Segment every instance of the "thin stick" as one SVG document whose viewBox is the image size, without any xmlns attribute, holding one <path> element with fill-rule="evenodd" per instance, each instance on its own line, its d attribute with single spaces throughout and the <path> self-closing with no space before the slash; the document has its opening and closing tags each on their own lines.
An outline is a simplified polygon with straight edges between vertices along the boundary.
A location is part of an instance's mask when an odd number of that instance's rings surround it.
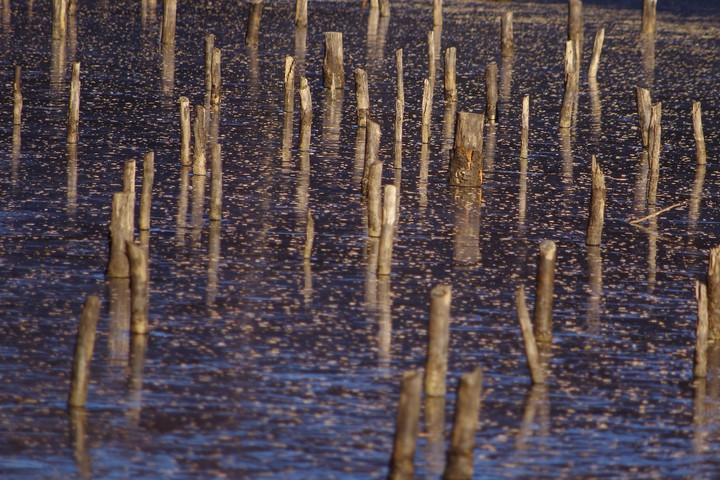
<svg viewBox="0 0 720 480">
<path fill-rule="evenodd" d="M 381 210 L 382 200 L 382 174 L 383 162 L 378 161 L 374 161 L 370 166 L 368 181 L 367 208 L 368 210 L 368 235 L 371 237 L 379 237 L 381 232 L 382 224 Z"/>
<path fill-rule="evenodd" d="M 702 121 L 702 113 L 701 102 L 697 101 L 693 101 L 692 106 L 692 117 L 694 137 L 696 146 L 696 160 L 697 164 L 706 164 L 706 149 Z"/>
<path fill-rule="evenodd" d="M 450 47 L 446 49 L 444 59 L 445 63 L 444 78 L 444 98 L 446 102 L 457 102 L 456 73 L 456 47 Z"/>
<path fill-rule="evenodd" d="M 90 373 L 90 363 L 92 359 L 96 334 L 96 328 L 99 317 L 100 305 L 100 300 L 95 296 L 90 295 L 85 301 L 77 333 L 71 375 L 71 382 L 70 391 L 67 403 L 69 407 L 84 407 L 87 402 L 87 395 Z"/>
<path fill-rule="evenodd" d="M 404 85 L 403 62 L 403 49 L 398 49 L 395 54 L 396 54 L 396 62 L 397 84 L 397 99 L 401 101 L 404 105 L 405 100 L 404 97 Z"/>
<path fill-rule="evenodd" d="M 356 86 L 357 116 L 357 125 L 361 127 L 365 127 L 369 113 L 369 94 L 368 79 L 366 71 L 360 68 L 356 68 L 354 73 Z"/>
<path fill-rule="evenodd" d="M 213 221 L 217 221 L 222 219 L 222 166 L 221 145 L 216 143 L 212 146 L 211 153 L 211 183 L 210 198 L 211 196 L 209 219 Z"/>
<path fill-rule="evenodd" d="M 520 157 L 526 159 L 528 156 L 529 144 L 529 126 L 530 104 L 530 95 L 524 95 L 522 102 L 521 132 L 521 142 Z"/>
<path fill-rule="evenodd" d="M 660 215 L 670 210 L 683 206 L 688 202 L 686 200 L 669 206 L 660 210 L 640 218 L 632 220 L 628 219 L 628 222 L 633 225 L 635 225 L 652 218 Z"/>
<path fill-rule="evenodd" d="M 421 142 L 425 144 L 429 143 L 430 135 L 430 125 L 432 110 L 432 95 L 433 91 L 431 81 L 428 79 L 424 79 L 424 84 L 422 101 L 421 132 Z"/>
<path fill-rule="evenodd" d="M 498 71 L 496 62 L 492 62 L 487 65 L 485 73 L 486 93 L 486 109 L 485 118 L 488 124 L 492 125 L 496 124 L 497 107 L 498 97 L 497 75 Z"/>
<path fill-rule="evenodd" d="M 716 246 L 710 250 L 709 257 L 709 263 L 706 277 L 708 301 L 708 321 L 709 339 L 715 341 L 720 340 L 720 246 Z"/>
<path fill-rule="evenodd" d="M 138 221 L 138 229 L 146 231 L 150 229 L 151 206 L 152 196 L 152 191 L 154 180 L 154 152 L 149 152 L 144 156 L 143 163 L 143 174 L 140 204 L 140 209 Z"/>
<path fill-rule="evenodd" d="M 207 171 L 206 164 L 206 145 L 207 141 L 206 132 L 206 108 L 202 105 L 195 105 L 194 137 L 193 170 L 193 175 L 206 175 Z"/>
<path fill-rule="evenodd" d="M 182 166 L 189 166 L 192 164 L 191 157 L 191 133 L 190 110 L 189 98 L 183 96 L 179 98 L 180 112 L 181 142 L 180 155 L 180 162 Z"/>
<path fill-rule="evenodd" d="M 67 137 L 67 144 L 77 144 L 78 140 L 79 119 L 80 97 L 80 62 L 74 62 L 72 66 L 72 72 L 68 110 Z"/>
<path fill-rule="evenodd" d="M 300 135 L 299 150 L 302 152 L 308 152 L 310 145 L 312 117 L 313 117 L 311 91 L 306 77 L 301 77 L 300 80 L 299 97 L 300 95 L 301 114 Z"/>
<path fill-rule="evenodd" d="M 524 286 L 520 285 L 516 291 L 516 307 L 524 343 L 526 356 L 531 376 L 532 384 L 544 384 L 544 377 L 531 322 L 527 309 L 525 298 Z"/>
</svg>

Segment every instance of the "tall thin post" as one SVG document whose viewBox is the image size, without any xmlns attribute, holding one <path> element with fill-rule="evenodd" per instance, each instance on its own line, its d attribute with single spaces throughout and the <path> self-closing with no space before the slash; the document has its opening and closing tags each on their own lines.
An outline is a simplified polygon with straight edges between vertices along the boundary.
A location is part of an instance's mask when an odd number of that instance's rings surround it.
<svg viewBox="0 0 720 480">
<path fill-rule="evenodd" d="M 67 30 L 67 8 L 68 0 L 53 0 L 52 5 L 53 9 L 52 26 L 52 39 L 57 40 L 65 38 Z"/>
<path fill-rule="evenodd" d="M 450 447 L 447 453 L 447 461 L 445 470 L 443 474 L 443 479 L 469 479 L 473 477 L 473 453 L 481 403 L 482 385 L 482 367 L 477 367 L 471 372 L 462 375 L 458 388 L 455 409 L 455 415 L 451 434 Z"/>
<path fill-rule="evenodd" d="M 696 287 L 697 313 L 696 342 L 693 374 L 695 378 L 703 378 L 707 376 L 707 356 L 708 334 L 708 298 L 707 287 L 704 281 L 696 280 Z"/>
<path fill-rule="evenodd" d="M 379 161 L 379 147 L 382 133 L 378 123 L 368 119 L 366 128 L 365 147 L 365 156 L 363 170 L 363 175 L 361 181 L 361 193 L 364 197 L 368 195 L 370 170 L 371 165 L 375 162 Z"/>
<path fill-rule="evenodd" d="M 642 13 L 641 34 L 652 34 L 656 32 L 656 12 L 657 0 L 643 0 L 642 9 Z"/>
<path fill-rule="evenodd" d="M 355 75 L 357 111 L 357 125 L 361 127 L 365 127 L 369 113 L 369 93 L 368 80 L 366 71 L 358 67 L 355 71 Z"/>
<path fill-rule="evenodd" d="M 396 52 L 396 62 L 397 84 L 397 99 L 400 100 L 404 104 L 405 100 L 404 95 L 404 85 L 403 62 L 403 50 L 399 48 Z"/>
<path fill-rule="evenodd" d="M 638 115 L 638 119 L 642 140 L 643 148 L 647 148 L 649 143 L 649 138 L 648 134 L 649 130 L 650 118 L 652 110 L 652 102 L 649 90 L 642 87 L 636 87 L 636 96 Z"/>
<path fill-rule="evenodd" d="M 296 0 L 295 23 L 296 27 L 307 27 L 307 18 L 308 12 L 307 8 L 308 4 L 308 0 Z"/>
<path fill-rule="evenodd" d="M 293 112 L 294 110 L 295 75 L 295 68 L 296 64 L 294 58 L 289 55 L 285 57 L 284 72 L 284 112 Z"/>
<path fill-rule="evenodd" d="M 309 260 L 312 255 L 312 251 L 314 240 L 315 229 L 314 226 L 314 220 L 312 214 L 310 210 L 308 210 L 307 214 L 306 235 L 306 239 L 303 256 L 303 260 Z"/>
<path fill-rule="evenodd" d="M 456 47 L 450 47 L 445 50 L 444 62 L 445 66 L 444 73 L 444 98 L 446 102 L 457 102 L 456 73 Z"/>
<path fill-rule="evenodd" d="M 448 357 L 451 293 L 451 287 L 447 285 L 437 285 L 430 292 L 430 314 L 428 330 L 427 357 L 425 371 L 425 395 L 430 396 L 444 396 L 446 392 L 446 381 Z"/>
<path fill-rule="evenodd" d="M 528 158 L 529 142 L 529 126 L 530 104 L 530 95 L 524 95 L 522 102 L 521 132 L 521 142 L 520 157 L 524 159 Z"/>
<path fill-rule="evenodd" d="M 433 0 L 433 22 L 435 26 L 439 26 L 443 24 L 443 0 Z"/>
<path fill-rule="evenodd" d="M 436 61 L 435 42 L 434 31 L 430 30 L 427 35 L 427 44 L 428 66 L 428 78 L 430 81 L 431 85 L 434 89 L 435 80 L 436 76 Z"/>
<path fill-rule="evenodd" d="M 247 26 L 245 40 L 246 45 L 257 45 L 259 40 L 259 33 L 262 15 L 264 7 L 264 0 L 260 0 L 259 2 L 251 4 L 248 16 Z"/>
<path fill-rule="evenodd" d="M 592 55 L 588 71 L 588 79 L 595 79 L 597 75 L 603 44 L 604 43 L 605 29 L 601 27 L 596 34 L 594 42 Z"/>
<path fill-rule="evenodd" d="M 403 374 L 400 398 L 398 404 L 396 425 L 390 471 L 388 476 L 388 480 L 411 480 L 414 475 L 414 457 L 419 423 L 422 376 L 421 371 L 411 371 Z"/>
<path fill-rule="evenodd" d="M 80 62 L 74 62 L 72 65 L 72 71 L 69 102 L 68 107 L 67 140 L 67 144 L 77 144 L 78 140 L 79 120 L 80 98 Z"/>
<path fill-rule="evenodd" d="M 210 199 L 211 197 L 209 219 L 212 221 L 218 221 L 222 219 L 222 166 L 221 145 L 217 143 L 212 146 L 211 153 L 211 184 Z"/>
<path fill-rule="evenodd" d="M 177 6 L 177 0 L 163 0 L 163 21 L 161 35 L 163 45 L 174 45 L 176 28 Z"/>
<path fill-rule="evenodd" d="M 534 314 L 534 335 L 536 342 L 541 343 L 548 344 L 552 342 L 552 317 L 554 281 L 557 255 L 557 251 L 555 243 L 551 240 L 543 240 L 539 246 L 539 252 L 537 264 L 536 295 Z"/>
<path fill-rule="evenodd" d="M 195 105 L 194 137 L 193 172 L 194 175 L 206 175 L 207 171 L 206 166 L 206 148 L 207 144 L 206 127 L 206 108 L 202 105 Z"/>
<path fill-rule="evenodd" d="M 701 165 L 706 163 L 706 149 L 702 121 L 702 110 L 700 101 L 692 101 L 692 116 L 693 130 L 696 147 L 696 160 L 697 164 Z"/>
<path fill-rule="evenodd" d="M 368 233 L 369 237 L 379 237 L 382 226 L 382 211 L 381 207 L 382 203 L 382 173 L 383 163 L 379 161 L 373 161 L 369 168 L 367 203 Z"/>
<path fill-rule="evenodd" d="M 144 231 L 148 231 L 150 227 L 152 191 L 154 180 L 154 152 L 149 152 L 144 156 L 143 163 L 143 174 L 140 203 L 140 210 L 138 220 L 138 229 Z"/>
<path fill-rule="evenodd" d="M 716 246 L 710 250 L 709 257 L 709 264 L 706 278 L 708 301 L 708 321 L 709 339 L 715 341 L 720 340 L 720 246 Z"/>
<path fill-rule="evenodd" d="M 425 144 L 429 143 L 430 135 L 430 126 L 432 111 L 432 100 L 433 90 L 431 82 L 429 79 L 424 79 L 423 89 L 421 121 L 421 142 Z"/>
<path fill-rule="evenodd" d="M 561 107 L 560 128 L 570 128 L 572 124 L 572 116 L 578 92 L 579 84 L 578 66 L 576 63 L 576 53 L 577 43 L 573 40 L 566 41 L 565 62 L 565 90 Z"/>
<path fill-rule="evenodd" d="M 109 261 L 107 269 L 107 277 L 112 278 L 128 278 L 130 274 L 128 261 L 125 246 L 127 241 L 132 241 L 134 228 L 134 193 L 130 192 L 118 192 L 113 195 L 112 208 L 110 227 L 110 248 Z"/>
<path fill-rule="evenodd" d="M 211 59 L 211 87 L 210 104 L 213 106 L 219 106 L 221 101 L 221 90 L 222 86 L 221 73 L 221 50 L 218 48 L 213 48 Z"/>
<path fill-rule="evenodd" d="M 192 164 L 191 157 L 191 133 L 190 110 L 189 98 L 183 96 L 179 98 L 180 120 L 181 139 L 180 158 L 180 162 L 182 166 L 189 166 Z"/>
<path fill-rule="evenodd" d="M 71 382 L 70 391 L 67 403 L 69 407 L 84 407 L 87 402 L 87 395 L 90 373 L 90 365 L 93 353 L 96 334 L 96 328 L 99 317 L 100 305 L 100 300 L 95 296 L 90 295 L 85 301 L 77 333 L 71 375 Z"/>
<path fill-rule="evenodd" d="M 655 205 L 656 201 L 659 178 L 659 168 L 661 148 L 661 120 L 662 104 L 659 102 L 652 107 L 648 129 L 648 155 L 649 167 L 648 190 L 647 197 L 648 205 Z"/>
<path fill-rule="evenodd" d="M 300 136 L 299 149 L 302 153 L 308 151 L 310 146 L 312 116 L 313 118 L 311 93 L 308 82 L 306 77 L 300 77 L 300 83 L 299 94 L 300 98 L 301 112 Z"/>
<path fill-rule="evenodd" d="M 215 38 L 215 34 L 208 34 L 205 38 L 205 58 L 204 56 L 205 64 L 205 90 L 207 95 L 210 96 L 212 87 L 212 57 L 214 48 Z"/>
<path fill-rule="evenodd" d="M 496 120 L 498 96 L 497 75 L 498 71 L 496 62 L 492 62 L 487 65 L 485 73 L 486 93 L 486 107 L 485 120 L 491 125 L 496 124 Z"/>
</svg>

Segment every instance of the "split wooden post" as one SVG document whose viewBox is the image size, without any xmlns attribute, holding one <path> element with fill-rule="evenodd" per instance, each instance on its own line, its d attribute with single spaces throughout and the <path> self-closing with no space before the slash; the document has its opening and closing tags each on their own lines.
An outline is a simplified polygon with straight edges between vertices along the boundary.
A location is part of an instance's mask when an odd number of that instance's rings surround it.
<svg viewBox="0 0 720 480">
<path fill-rule="evenodd" d="M 144 249 L 138 246 L 131 240 L 126 241 L 126 250 L 128 258 L 130 270 L 131 310 L 131 323 L 130 327 L 131 333 L 143 335 L 149 333 L 148 320 L 148 304 L 149 290 L 148 260 L 147 255 Z"/>
<path fill-rule="evenodd" d="M 594 41 L 593 49 L 590 64 L 588 70 L 588 79 L 594 79 L 596 78 L 603 46 L 605 33 L 605 28 L 600 28 L 596 34 Z"/>
<path fill-rule="evenodd" d="M 211 85 L 210 104 L 213 106 L 219 106 L 221 101 L 222 82 L 221 77 L 221 49 L 213 47 L 211 59 Z"/>
<path fill-rule="evenodd" d="M 636 95 L 638 115 L 639 127 L 641 132 L 643 148 L 647 148 L 649 143 L 648 135 L 649 131 L 650 118 L 652 110 L 652 102 L 649 90 L 642 87 L 636 87 Z"/>
<path fill-rule="evenodd" d="M 648 129 L 648 154 L 649 168 L 648 191 L 647 197 L 649 205 L 655 205 L 656 201 L 659 178 L 659 168 L 661 148 L 661 120 L 662 104 L 659 102 L 652 107 Z"/>
<path fill-rule="evenodd" d="M 521 132 L 521 142 L 520 157 L 525 160 L 528 156 L 529 146 L 529 125 L 530 103 L 530 95 L 524 95 L 522 102 Z"/>
<path fill-rule="evenodd" d="M 527 309 L 525 298 L 524 286 L 520 285 L 516 291 L 516 307 L 521 329 L 525 350 L 527 360 L 533 384 L 543 384 L 545 380 L 535 338 L 533 333 L 533 329 Z"/>
<path fill-rule="evenodd" d="M 295 77 L 295 69 L 296 65 L 294 57 L 288 55 L 285 57 L 284 74 L 284 112 L 293 112 L 294 110 Z"/>
<path fill-rule="evenodd" d="M 399 49 L 395 52 L 396 58 L 396 63 L 397 85 L 397 99 L 401 101 L 404 105 L 405 100 L 404 95 L 404 84 L 403 61 L 403 49 Z"/>
<path fill-rule="evenodd" d="M 454 144 L 450 159 L 449 176 L 449 186 L 476 187 L 482 186 L 483 176 L 482 167 L 483 147 L 484 115 L 465 112 L 458 112 L 456 119 Z"/>
<path fill-rule="evenodd" d="M 379 3 L 380 17 L 386 17 L 390 16 L 391 5 L 390 4 L 390 0 L 379 0 Z"/>
<path fill-rule="evenodd" d="M 383 162 L 378 161 L 374 161 L 369 167 L 368 188 L 367 200 L 368 234 L 371 237 L 379 237 L 381 232 L 382 224 L 382 174 Z"/>
<path fill-rule="evenodd" d="M 309 151 L 310 146 L 312 118 L 313 118 L 311 93 L 307 79 L 304 77 L 300 77 L 300 84 L 299 93 L 300 99 L 301 111 L 299 151 L 304 152 Z"/>
<path fill-rule="evenodd" d="M 209 219 L 212 221 L 218 221 L 222 219 L 222 180 L 223 176 L 222 171 L 222 164 L 221 145 L 217 143 L 212 146 L 211 153 L 211 178 L 210 201 L 210 208 Z"/>
<path fill-rule="evenodd" d="M 573 40 L 566 41 L 565 62 L 565 89 L 561 109 L 560 122 L 559 124 L 561 128 L 570 128 L 572 124 L 572 116 L 579 88 L 579 84 L 578 66 L 576 63 L 576 53 L 577 43 Z"/>
<path fill-rule="evenodd" d="M 397 224 L 398 206 L 398 188 L 394 185 L 386 185 L 384 193 L 383 212 L 382 226 L 380 235 L 378 256 L 377 275 L 380 276 L 390 275 L 391 271 L 392 257 L 392 251 L 395 229 Z"/>
<path fill-rule="evenodd" d="M 140 210 L 138 218 L 138 229 L 142 231 L 148 231 L 150 227 L 152 191 L 154 180 L 154 152 L 149 152 L 144 156 L 143 163 L 143 174 L 140 203 Z"/>
<path fill-rule="evenodd" d="M 52 5 L 53 9 L 52 24 L 52 39 L 57 40 L 65 38 L 67 30 L 67 0 L 53 0 Z"/>
<path fill-rule="evenodd" d="M 597 162 L 595 155 L 592 155 L 591 168 L 592 182 L 589 219 L 586 237 L 586 245 L 591 246 L 600 246 L 604 220 L 604 215 L 606 196 L 605 176 Z"/>
<path fill-rule="evenodd" d="M 325 88 L 340 88 L 344 87 L 345 82 L 344 73 L 343 46 L 343 37 L 341 32 L 325 32 L 325 45 L 323 64 L 323 76 Z"/>
<path fill-rule="evenodd" d="M 707 357 L 708 335 L 708 298 L 707 285 L 703 282 L 697 279 L 696 284 L 697 315 L 696 338 L 696 342 L 694 364 L 693 374 L 695 378 L 705 378 L 707 375 Z"/>
<path fill-rule="evenodd" d="M 433 0 L 433 23 L 435 26 L 439 26 L 443 24 L 443 0 Z"/>
<path fill-rule="evenodd" d="M 642 9 L 642 13 L 641 34 L 652 34 L 656 32 L 656 12 L 657 0 L 643 0 Z"/>
<path fill-rule="evenodd" d="M 91 295 L 85 301 L 76 337 L 71 375 L 71 381 L 70 390 L 67 403 L 68 407 L 84 407 L 87 402 L 87 395 L 90 373 L 90 365 L 93 353 L 96 334 L 96 328 L 99 317 L 100 307 L 100 300 L 95 296 Z"/>
<path fill-rule="evenodd" d="M 427 43 L 428 65 L 428 78 L 430 81 L 431 85 L 434 89 L 435 80 L 436 76 L 436 61 L 435 44 L 435 40 L 434 31 L 430 30 L 427 35 Z"/>
<path fill-rule="evenodd" d="M 80 98 L 80 62 L 74 62 L 72 65 L 72 72 L 68 107 L 67 140 L 67 144 L 77 144 L 78 140 L 79 120 Z"/>
<path fill-rule="evenodd" d="M 109 261 L 107 269 L 107 278 L 128 278 L 130 274 L 128 261 L 125 246 L 127 241 L 132 241 L 134 232 L 134 193 L 130 192 L 118 192 L 113 195 L 112 208 L 110 227 L 110 246 Z"/>
<path fill-rule="evenodd" d="M 696 158 L 697 164 L 701 165 L 706 163 L 706 149 L 702 123 L 702 110 L 700 101 L 692 101 L 692 114 L 693 130 L 696 147 Z"/>
<path fill-rule="evenodd" d="M 357 110 L 357 125 L 361 127 L 365 127 L 369 113 L 369 93 L 368 80 L 366 71 L 360 68 L 355 68 L 355 75 Z"/>
<path fill-rule="evenodd" d="M 514 50 L 513 12 L 509 11 L 503 13 L 501 17 L 501 48 L 502 56 L 511 56 Z"/>
<path fill-rule="evenodd" d="M 430 126 L 432 111 L 432 102 L 433 90 L 431 82 L 429 79 L 424 79 L 424 84 L 422 102 L 421 127 L 421 144 L 428 144 L 430 139 Z"/>
<path fill-rule="evenodd" d="M 177 0 L 163 0 L 163 21 L 161 35 L 161 43 L 164 45 L 174 45 L 176 28 L 177 6 Z"/>
<path fill-rule="evenodd" d="M 411 480 L 414 475 L 414 457 L 419 424 L 422 375 L 422 371 L 410 371 L 403 374 L 401 392 L 398 405 L 396 424 L 390 470 L 388 480 Z"/>
<path fill-rule="evenodd" d="M 21 66 L 15 66 L 14 78 L 13 85 L 13 101 L 14 105 L 13 110 L 13 125 L 21 125 L 22 121 L 22 113 L 23 103 L 21 74 L 22 68 Z"/>
<path fill-rule="evenodd" d="M 369 119 L 367 121 L 365 141 L 365 155 L 363 171 L 363 175 L 361 181 L 361 193 L 363 197 L 368 196 L 370 169 L 371 165 L 375 162 L 379 161 L 379 148 L 381 137 L 380 124 Z"/>
<path fill-rule="evenodd" d="M 264 7 L 264 0 L 259 1 L 259 2 L 251 4 L 248 19 L 245 40 L 246 45 L 257 45 L 259 40 L 259 33 L 262 15 Z"/>
<path fill-rule="evenodd" d="M 483 376 L 481 367 L 476 367 L 473 371 L 462 375 L 458 386 L 453 425 L 449 449 L 448 450 L 446 467 L 442 478 L 448 480 L 469 479 L 473 477 L 473 453 L 481 403 L 482 387 Z"/>
<path fill-rule="evenodd" d="M 451 306 L 451 285 L 437 285 L 430 291 L 430 312 L 428 332 L 427 354 L 424 383 L 426 396 L 437 397 L 446 395 L 446 382 L 448 358 L 450 314 Z"/>
<path fill-rule="evenodd" d="M 539 246 L 539 251 L 537 267 L 536 294 L 534 313 L 534 335 L 536 343 L 550 344 L 552 341 L 552 316 L 554 289 L 554 283 L 557 254 L 556 244 L 551 240 L 543 240 Z"/>
<path fill-rule="evenodd" d="M 710 250 L 709 257 L 709 264 L 706 278 L 708 302 L 708 321 L 709 339 L 713 341 L 720 341 L 720 246 L 716 246 Z"/>
<path fill-rule="evenodd" d="M 456 73 L 456 47 L 450 47 L 446 49 L 444 59 L 444 98 L 446 102 L 457 102 Z"/>
<path fill-rule="evenodd" d="M 136 172 L 137 168 L 135 159 L 131 159 L 124 162 L 123 173 L 123 191 L 131 193 L 134 195 L 136 190 L 135 186 L 136 182 Z"/>
<path fill-rule="evenodd" d="M 496 62 L 491 62 L 486 68 L 485 74 L 486 92 L 486 107 L 485 120 L 491 125 L 497 124 L 496 120 L 498 96 L 497 75 L 498 71 Z"/>
<path fill-rule="evenodd" d="M 180 150 L 180 160 L 181 166 L 190 166 L 192 163 L 190 154 L 191 152 L 191 133 L 190 110 L 190 106 L 189 99 L 183 95 L 179 100 L 180 110 L 181 147 Z"/>
<path fill-rule="evenodd" d="M 295 23 L 296 27 L 307 27 L 307 18 L 308 12 L 307 8 L 308 4 L 308 0 L 296 0 L 295 19 Z"/>
<path fill-rule="evenodd" d="M 214 48 L 215 38 L 215 34 L 208 34 L 205 38 L 205 58 L 204 56 L 205 63 L 205 90 L 207 95 L 210 96 L 212 88 L 212 57 Z"/>
<path fill-rule="evenodd" d="M 207 171 L 206 166 L 206 148 L 207 144 L 206 127 L 206 108 L 202 105 L 195 105 L 194 135 L 193 170 L 193 175 L 206 175 Z"/>
<path fill-rule="evenodd" d="M 314 228 L 314 220 L 312 216 L 311 212 L 308 208 L 307 215 L 306 234 L 306 238 L 303 256 L 303 260 L 309 260 L 312 255 L 312 251 L 314 240 L 315 229 Z"/>
</svg>

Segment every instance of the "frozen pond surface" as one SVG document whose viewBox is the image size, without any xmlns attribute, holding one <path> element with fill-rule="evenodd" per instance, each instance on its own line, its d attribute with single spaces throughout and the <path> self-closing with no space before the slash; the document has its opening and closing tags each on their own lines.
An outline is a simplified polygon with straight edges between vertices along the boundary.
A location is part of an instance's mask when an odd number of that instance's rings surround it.
<svg viewBox="0 0 720 480">
<path fill-rule="evenodd" d="M 0 126 L 0 259 L 4 271 L 0 286 L 0 474 L 5 478 L 381 478 L 387 474 L 401 373 L 424 365 L 429 290 L 438 283 L 453 285 L 448 402 L 424 406 L 440 412 L 449 431 L 458 376 L 480 364 L 485 371 L 484 392 L 474 460 L 477 478 L 715 478 L 720 467 L 720 352 L 714 351 L 708 382 L 692 383 L 695 317 L 694 282 L 706 272 L 708 249 L 719 243 L 720 6 L 714 2 L 660 0 L 656 38 L 640 39 L 640 1 L 585 1 L 585 42 L 579 106 L 574 128 L 567 134 L 558 130 L 567 3 L 445 0 L 445 20 L 435 39 L 458 50 L 459 110 L 484 111 L 484 66 L 496 60 L 500 73 L 499 125 L 486 129 L 485 181 L 481 193 L 450 190 L 445 181 L 455 107 L 442 102 L 442 54 L 438 58 L 430 145 L 420 146 L 421 81 L 427 74 L 426 37 L 432 26 L 431 1 L 394 2 L 390 19 L 373 19 L 361 1 L 311 1 L 308 31 L 294 30 L 294 2 L 267 0 L 257 49 L 244 46 L 247 4 L 222 1 L 180 2 L 174 53 L 157 51 L 161 9 L 148 2 L 82 0 L 65 42 L 51 41 L 51 1 L 3 1 L 0 13 L 0 65 L 5 77 Z M 151 332 L 146 344 L 129 340 L 127 282 L 105 280 L 111 198 L 121 187 L 123 162 L 155 151 L 155 188 L 149 244 L 151 259 Z M 401 182 L 401 202 L 391 278 L 377 278 L 368 267 L 371 250 L 359 188 L 365 133 L 356 127 L 353 68 L 368 69 L 372 115 L 381 125 L 385 183 Z M 224 98 L 216 126 L 224 163 L 224 219 L 219 226 L 208 221 L 209 181 L 180 170 L 178 97 L 186 95 L 194 105 L 204 102 L 204 36 L 210 32 L 223 52 Z M 531 390 L 513 300 L 515 288 L 524 282 L 532 306 L 537 246 L 545 238 L 558 243 L 553 343 L 547 388 Z M 636 228 L 626 220 L 647 214 L 644 167 L 635 106 L 635 85 L 649 87 L 654 101 L 663 101 L 663 146 L 658 206 L 689 202 Z M 70 415 L 65 408 L 75 332 L 83 301 L 92 293 L 103 300 L 86 414 Z M 283 61 L 290 53 L 310 83 L 315 107 L 311 153 L 298 153 L 298 112 L 289 127 L 282 111 Z M 606 173 L 608 196 L 602 248 L 584 246 L 590 188 L 590 156 L 595 153 Z M 346 88 L 334 101 L 322 88 L 323 31 L 344 32 Z M 418 478 L 439 478 L 448 436 L 422 423 L 415 464 Z M 396 51 L 404 49 L 406 106 L 402 169 L 392 171 Z M 69 64 L 81 61 L 81 142 L 73 150 L 64 143 Z M 696 167 L 689 106 L 694 99 L 703 101 L 708 167 Z M 12 128 L 12 73 L 14 64 L 23 65 L 24 123 L 19 131 Z M 597 85 L 589 86 L 585 73 L 595 32 L 602 26 L 607 30 Z M 516 52 L 511 58 L 500 58 L 499 14 L 514 10 Z M 520 104 L 524 94 L 531 94 L 530 156 L 525 163 L 519 159 Z M 313 211 L 317 233 L 312 261 L 302 262 L 307 208 Z"/>
</svg>

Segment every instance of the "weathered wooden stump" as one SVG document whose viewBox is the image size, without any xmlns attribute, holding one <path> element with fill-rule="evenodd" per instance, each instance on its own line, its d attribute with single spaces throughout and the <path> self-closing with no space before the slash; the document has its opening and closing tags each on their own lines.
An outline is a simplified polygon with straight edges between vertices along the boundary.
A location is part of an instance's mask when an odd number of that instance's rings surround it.
<svg viewBox="0 0 720 480">
<path fill-rule="evenodd" d="M 291 56 L 285 56 L 284 73 L 284 112 L 293 112 L 294 110 L 295 77 L 295 59 Z"/>
<path fill-rule="evenodd" d="M 501 16 L 501 51 L 503 56 L 509 56 L 513 54 L 514 48 L 514 39 L 513 16 L 513 12 L 509 11 L 503 13 Z"/>
<path fill-rule="evenodd" d="M 311 93 L 307 79 L 301 76 L 299 92 L 301 109 L 299 151 L 304 152 L 309 152 L 311 136 L 311 127 L 313 115 Z"/>
<path fill-rule="evenodd" d="M 325 88 L 340 88 L 344 87 L 345 81 L 344 72 L 343 49 L 343 38 L 341 32 L 325 32 L 325 47 L 323 63 L 323 76 Z"/>
<path fill-rule="evenodd" d="M 529 126 L 530 104 L 530 95 L 525 95 L 522 100 L 521 133 L 521 140 L 520 157 L 527 160 L 529 148 Z"/>
<path fill-rule="evenodd" d="M 163 20 L 161 34 L 161 43 L 164 45 L 174 45 L 176 29 L 177 5 L 177 0 L 163 0 Z"/>
<path fill-rule="evenodd" d="M 492 62 L 487 65 L 485 72 L 486 96 L 486 107 L 485 120 L 491 125 L 496 124 L 497 108 L 498 97 L 497 76 L 498 71 L 496 62 Z"/>
<path fill-rule="evenodd" d="M 484 118 L 483 114 L 476 114 L 465 112 L 459 112 L 456 119 L 454 144 L 450 159 L 449 176 L 449 186 L 476 187 L 481 186 L 483 178 L 482 168 L 483 146 Z"/>
<path fill-rule="evenodd" d="M 118 192 L 113 195 L 112 208 L 110 227 L 110 247 L 109 260 L 106 274 L 108 278 L 128 278 L 130 274 L 129 267 L 125 245 L 127 241 L 132 241 L 134 232 L 134 193 L 130 192 Z"/>
<path fill-rule="evenodd" d="M 180 118 L 181 139 L 180 158 L 180 162 L 182 166 L 189 166 L 192 164 L 191 157 L 191 133 L 190 110 L 189 98 L 183 96 L 179 98 Z"/>
<path fill-rule="evenodd" d="M 656 31 L 656 14 L 657 0 L 643 0 L 642 9 L 641 34 L 654 34 Z"/>
<path fill-rule="evenodd" d="M 400 398 L 398 404 L 397 416 L 390 470 L 388 476 L 388 480 L 412 480 L 414 475 L 414 457 L 419 424 L 421 389 L 422 385 L 422 371 L 411 371 L 403 374 Z"/>
<path fill-rule="evenodd" d="M 606 195 L 605 176 L 596 160 L 596 158 L 593 154 L 591 162 L 592 188 L 591 187 L 590 210 L 589 219 L 586 236 L 586 245 L 593 246 L 599 246 L 601 243 L 604 219 L 604 214 L 606 199 Z"/>
<path fill-rule="evenodd" d="M 259 33 L 263 10 L 264 8 L 264 0 L 251 4 L 248 16 L 247 26 L 245 40 L 246 45 L 257 45 L 259 40 Z"/>
<path fill-rule="evenodd" d="M 447 454 L 447 461 L 445 470 L 443 474 L 443 480 L 464 480 L 473 478 L 473 453 L 481 403 L 482 385 L 482 369 L 478 367 L 471 372 L 462 375 L 458 388 L 455 409 L 455 414 L 449 448 Z"/>
</svg>

